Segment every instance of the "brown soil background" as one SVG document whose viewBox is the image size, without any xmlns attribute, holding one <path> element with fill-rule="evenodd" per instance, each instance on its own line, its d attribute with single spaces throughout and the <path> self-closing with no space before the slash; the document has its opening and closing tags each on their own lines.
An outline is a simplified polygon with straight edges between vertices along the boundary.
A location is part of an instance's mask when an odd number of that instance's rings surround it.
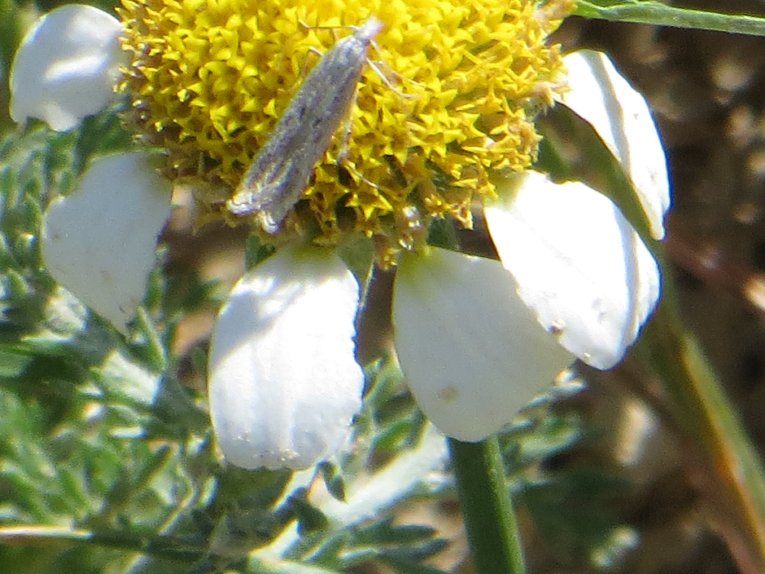
<svg viewBox="0 0 765 574">
<path fill-rule="evenodd" d="M 681 292 L 683 315 L 687 325 L 698 334 L 727 391 L 761 452 L 765 439 L 765 219 L 765 39 L 738 35 L 573 19 L 564 24 L 558 38 L 568 50 L 584 46 L 605 51 L 651 105 L 665 142 L 673 189 L 673 204 L 668 220 L 667 244 Z M 733 574 L 738 572 L 724 544 L 711 530 L 682 466 L 671 433 L 663 427 L 660 415 L 653 413 L 632 393 L 630 365 L 605 375 L 589 374 L 593 384 L 578 406 L 601 424 L 615 429 L 580 457 L 595 459 L 606 465 L 616 465 L 637 486 L 631 497 L 617 505 L 621 517 L 641 530 L 641 540 L 618 571 L 633 574 Z M 728 13 L 765 15 L 765 2 L 759 0 L 686 2 L 682 6 Z M 561 568 L 530 547 L 531 572 L 590 572 L 586 566 Z"/>
</svg>

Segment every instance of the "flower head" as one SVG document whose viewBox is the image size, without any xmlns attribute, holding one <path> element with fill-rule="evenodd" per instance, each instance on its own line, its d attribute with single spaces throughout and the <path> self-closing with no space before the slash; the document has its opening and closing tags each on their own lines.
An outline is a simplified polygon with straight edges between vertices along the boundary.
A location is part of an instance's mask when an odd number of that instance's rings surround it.
<svg viewBox="0 0 765 574">
<path fill-rule="evenodd" d="M 472 202 L 497 195 L 488 173 L 503 170 L 521 172 L 534 162 L 539 138 L 533 124 L 535 115 L 549 103 L 549 86 L 556 86 L 563 70 L 558 48 L 544 43 L 570 2 L 555 0 L 542 5 L 524 0 L 430 0 L 419 2 L 373 0 L 339 7 L 333 0 L 201 2 L 197 1 L 125 0 L 120 12 L 128 32 L 122 44 L 132 57 L 119 88 L 132 100 L 127 118 L 145 143 L 170 150 L 169 175 L 198 182 L 199 197 L 211 217 L 225 217 L 232 223 L 238 221 L 221 209 L 222 202 L 236 188 L 258 150 L 262 147 L 319 53 L 330 51 L 338 37 L 349 34 L 340 27 L 362 25 L 371 15 L 384 23 L 371 56 L 375 63 L 364 70 L 349 119 L 349 138 L 338 137 L 317 166 L 300 207 L 286 224 L 289 232 L 308 232 L 318 244 L 337 244 L 348 234 L 361 232 L 378 240 L 380 261 L 388 264 L 394 251 L 424 241 L 424 231 L 432 218 L 450 216 L 469 228 Z"/>
<path fill-rule="evenodd" d="M 123 117 L 143 144 L 168 150 L 164 172 L 170 181 L 192 183 L 203 208 L 202 222 L 221 218 L 232 224 L 243 222 L 223 208 L 318 58 L 350 32 L 342 29 L 377 18 L 385 25 L 359 81 L 346 135 L 341 128 L 315 169 L 301 198 L 275 238 L 256 226 L 254 230 L 275 243 L 305 238 L 327 248 L 359 233 L 374 239 L 381 267 L 399 261 L 393 305 L 396 345 L 402 367 L 418 404 L 442 431 L 461 440 L 478 440 L 500 429 L 529 398 L 576 357 L 602 369 L 618 363 L 660 296 L 657 264 L 615 205 L 595 190 L 575 182 L 560 186 L 528 170 L 535 160 L 539 138 L 534 128 L 535 115 L 561 96 L 564 67 L 557 48 L 545 40 L 571 6 L 569 0 L 428 0 L 421 2 L 371 0 L 362 7 L 330 1 L 124 0 L 120 13 L 125 29 L 122 44 L 130 58 L 117 89 L 130 103 Z M 236 465 L 304 468 L 341 445 L 363 392 L 361 372 L 353 357 L 353 322 L 359 299 L 357 282 L 330 249 L 288 245 L 240 279 L 223 308 L 213 333 L 209 367 L 212 423 L 225 456 Z M 565 101 L 597 129 L 637 187 L 654 236 L 660 239 L 669 196 L 663 152 L 646 104 L 604 59 L 590 55 L 570 65 L 586 82 L 572 81 Z M 501 262 L 426 247 L 427 229 L 433 219 L 446 218 L 470 228 L 474 209 L 482 207 Z M 44 236 L 44 252 L 57 255 L 82 246 L 82 228 Z M 87 285 L 103 286 L 103 268 L 80 271 Z M 106 200 L 98 204 L 111 216 L 120 217 L 120 203 Z M 47 215 L 50 229 L 62 229 L 55 203 Z M 125 312 L 111 314 L 90 303 L 124 329 Z M 98 68 L 112 72 L 120 59 L 115 57 Z M 143 192 L 131 197 L 151 209 Z M 149 177 L 139 187 L 154 185 Z"/>
</svg>

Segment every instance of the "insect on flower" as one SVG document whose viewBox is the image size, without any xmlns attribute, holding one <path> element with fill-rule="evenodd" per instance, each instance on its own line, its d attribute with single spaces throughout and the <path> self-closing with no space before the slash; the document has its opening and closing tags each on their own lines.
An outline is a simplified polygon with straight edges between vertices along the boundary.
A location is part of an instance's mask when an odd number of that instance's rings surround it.
<svg viewBox="0 0 765 574">
<path fill-rule="evenodd" d="M 234 194 L 225 204 L 228 211 L 237 216 L 246 216 L 255 213 L 260 224 L 269 233 L 276 233 L 282 221 L 306 188 L 314 167 L 330 146 L 333 136 L 353 104 L 357 86 L 367 59 L 367 49 L 382 28 L 382 23 L 375 18 L 370 18 L 350 36 L 341 40 L 321 58 L 293 97 L 269 139 L 260 150 Z"/>
</svg>

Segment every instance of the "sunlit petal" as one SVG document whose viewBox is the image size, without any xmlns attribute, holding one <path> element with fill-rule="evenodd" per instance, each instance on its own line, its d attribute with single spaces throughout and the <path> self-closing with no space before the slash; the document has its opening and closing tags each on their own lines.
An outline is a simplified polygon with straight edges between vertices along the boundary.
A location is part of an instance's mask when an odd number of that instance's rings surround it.
<svg viewBox="0 0 765 574">
<path fill-rule="evenodd" d="M 77 189 L 71 195 L 57 198 L 45 211 L 42 237 L 42 254 L 47 269 L 58 282 L 72 292 L 84 303 L 111 322 L 118 330 L 125 332 L 127 323 L 133 316 L 144 296 L 148 275 L 154 265 L 157 238 L 170 213 L 170 185 L 153 167 L 150 154 L 134 153 L 102 158 L 94 162 L 84 174 Z"/>
<path fill-rule="evenodd" d="M 235 286 L 221 311 L 213 333 L 209 363 L 210 410 L 214 429 L 224 455 L 231 464 L 250 469 L 261 467 L 303 469 L 336 452 L 346 439 L 352 418 L 360 408 L 364 374 L 354 358 L 354 322 L 359 296 L 358 284 L 341 260 L 334 255 L 314 248 L 292 248 L 282 250 L 246 274 Z"/>
<path fill-rule="evenodd" d="M 121 23 L 110 15 L 93 7 L 81 5 L 67 5 L 54 10 L 39 19 L 23 39 L 14 59 L 11 74 L 11 98 L 10 113 L 15 121 L 22 122 L 31 117 L 44 120 L 55 130 L 64 131 L 76 126 L 82 118 L 103 109 L 114 96 L 114 88 L 119 66 L 123 58 L 119 43 L 119 37 L 123 29 Z"/>
<path fill-rule="evenodd" d="M 602 369 L 609 368 L 619 361 L 655 305 L 660 292 L 659 271 L 655 260 L 616 206 L 603 195 L 581 183 L 555 184 L 541 174 L 528 171 L 516 192 L 507 189 L 503 201 L 485 208 L 488 227 L 503 264 L 516 278 L 522 298 L 536 313 L 542 325 L 557 336 L 564 347 L 589 364 Z"/>
<path fill-rule="evenodd" d="M 583 50 L 568 55 L 563 59 L 569 71 L 568 79 L 570 90 L 563 95 L 563 102 L 591 124 L 623 165 L 634 185 L 651 225 L 651 233 L 657 240 L 664 237 L 663 217 L 670 205 L 670 196 L 666 158 L 660 137 L 646 100 L 620 75 L 606 55 L 596 52 Z"/>
<path fill-rule="evenodd" d="M 397 354 L 410 388 L 422 410 L 443 433 L 463 441 L 478 441 L 497 431 L 537 394 L 552 382 L 557 373 L 566 367 L 574 360 L 538 322 L 533 314 L 518 296 L 513 278 L 498 262 L 434 248 L 426 254 L 408 254 L 403 258 L 396 277 L 393 313 Z"/>
</svg>

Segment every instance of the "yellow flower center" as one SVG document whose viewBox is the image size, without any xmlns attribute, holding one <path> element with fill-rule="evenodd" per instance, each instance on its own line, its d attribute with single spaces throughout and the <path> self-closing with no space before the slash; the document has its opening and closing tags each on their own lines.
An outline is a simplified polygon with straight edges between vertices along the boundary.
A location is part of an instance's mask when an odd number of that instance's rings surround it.
<svg viewBox="0 0 765 574">
<path fill-rule="evenodd" d="M 358 231 L 376 239 L 382 261 L 389 261 L 398 248 L 416 248 L 432 218 L 453 217 L 464 227 L 471 227 L 471 204 L 496 194 L 489 175 L 498 171 L 522 171 L 534 163 L 539 139 L 533 124 L 534 116 L 551 103 L 551 95 L 564 71 L 557 46 L 547 46 L 545 40 L 572 6 L 571 0 L 368 0 L 364 3 L 316 0 L 123 0 L 122 16 L 127 32 L 123 44 L 133 57 L 119 88 L 132 99 L 127 118 L 146 144 L 165 147 L 169 153 L 168 174 L 194 183 L 208 219 L 221 216 L 231 223 L 242 221 L 227 213 L 224 206 L 313 65 L 340 40 L 354 32 L 347 26 L 359 26 L 374 16 L 384 25 L 368 55 L 374 66 L 366 64 L 347 120 L 314 170 L 299 203 L 282 225 L 284 234 L 309 233 L 317 243 L 333 244 Z"/>
</svg>

